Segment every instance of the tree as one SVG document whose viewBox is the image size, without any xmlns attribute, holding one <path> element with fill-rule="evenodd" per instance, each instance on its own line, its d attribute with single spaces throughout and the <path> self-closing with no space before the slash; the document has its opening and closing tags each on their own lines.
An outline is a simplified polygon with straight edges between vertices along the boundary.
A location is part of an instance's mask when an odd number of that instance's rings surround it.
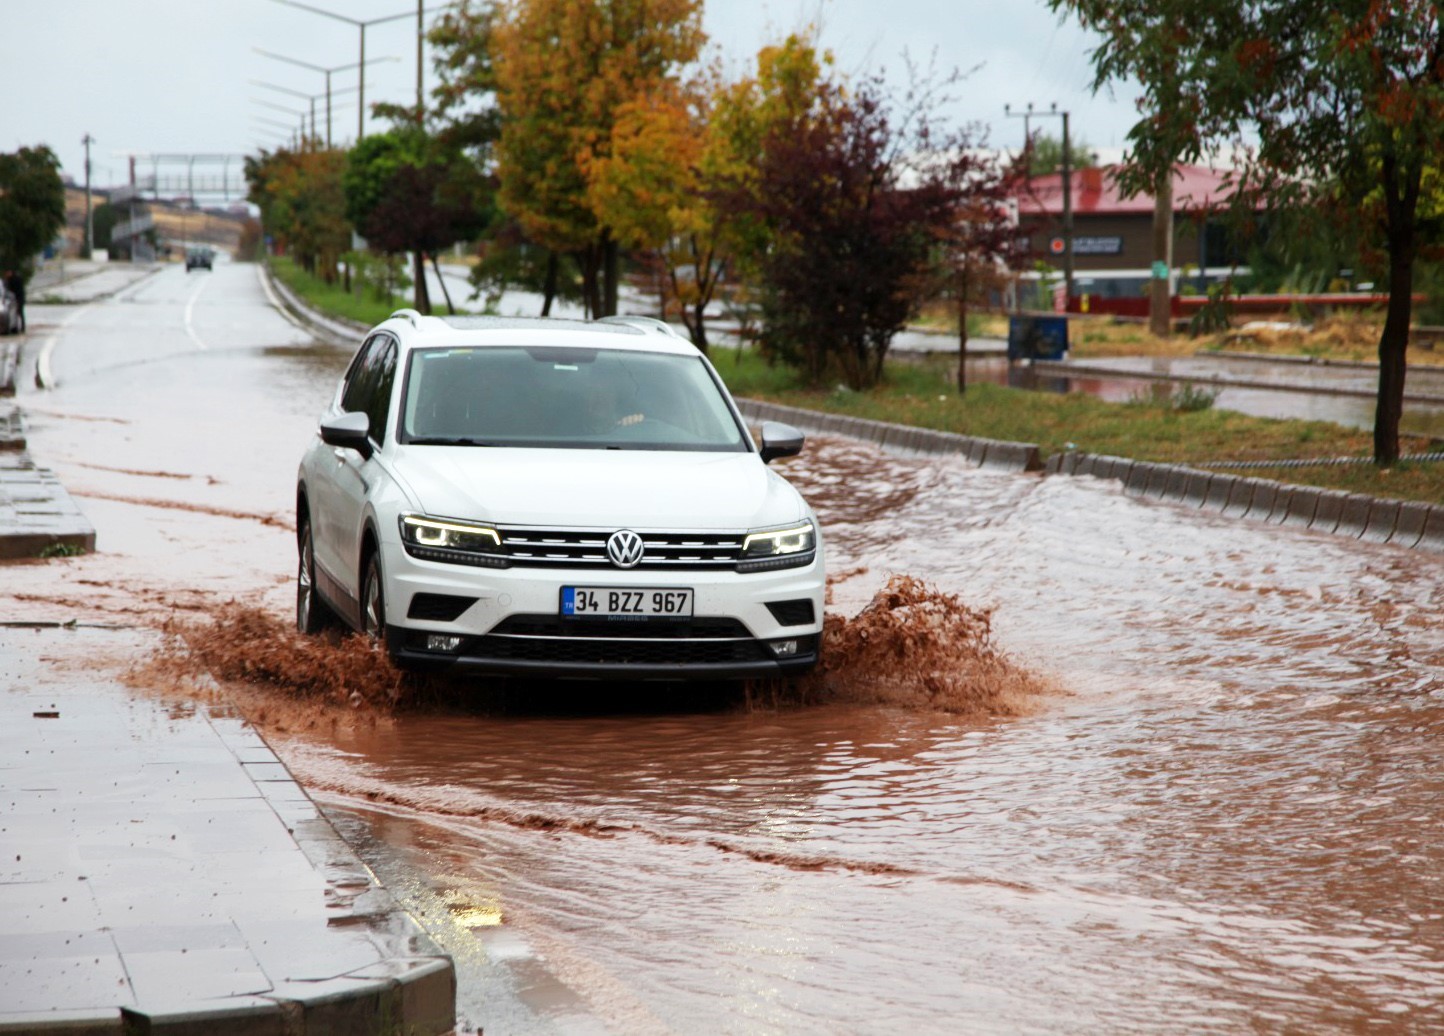
<svg viewBox="0 0 1444 1036">
<path fill-rule="evenodd" d="M 490 218 L 491 190 L 486 178 L 466 153 L 417 127 L 404 125 L 382 134 L 374 134 L 358 142 L 347 155 L 342 182 L 347 215 L 372 247 L 387 254 L 413 254 L 415 306 L 422 314 L 432 311 L 425 278 L 425 258 L 430 255 L 439 280 L 438 251 L 479 234 Z"/>
<path fill-rule="evenodd" d="M 618 277 L 618 243 L 614 228 L 598 217 L 589 202 L 588 165 L 610 155 L 617 114 L 630 102 L 660 93 L 660 86 L 697 57 L 705 37 L 701 28 L 701 0 L 509 0 L 488 25 L 501 126 L 497 149 L 501 205 L 520 222 L 528 238 L 554 251 L 579 254 L 588 309 L 594 316 L 616 313 Z"/>
<path fill-rule="evenodd" d="M 1216 143 L 1256 141 L 1235 196 L 1245 205 L 1259 199 L 1276 208 L 1309 205 L 1332 191 L 1347 211 L 1362 215 L 1370 245 L 1386 258 L 1389 300 L 1378 349 L 1380 368 L 1374 434 L 1374 463 L 1387 467 L 1398 459 L 1415 260 L 1440 234 L 1435 216 L 1421 207 L 1425 172 L 1444 147 L 1444 42 L 1436 4 L 1427 0 L 1336 0 L 1328 5 L 1291 0 L 1241 0 L 1205 5 L 1179 0 L 1049 0 L 1051 6 L 1076 12 L 1083 24 L 1104 34 L 1093 56 L 1097 85 L 1131 74 L 1142 83 L 1144 116 L 1130 132 L 1129 180 L 1146 188 L 1179 160 L 1198 160 Z"/>
<path fill-rule="evenodd" d="M 341 181 L 345 160 L 344 151 L 309 148 L 262 153 L 245 158 L 245 173 L 249 187 L 249 199 L 260 207 L 263 227 L 302 268 L 330 283 L 335 282 L 339 258 L 350 246 L 351 227 L 347 224 Z"/>
<path fill-rule="evenodd" d="M 1060 139 L 1045 133 L 1034 133 L 1029 141 L 1029 152 L 1028 175 L 1035 177 L 1060 172 L 1063 162 L 1063 145 Z M 1096 168 L 1097 157 L 1090 145 L 1081 140 L 1070 140 L 1068 150 L 1069 163 L 1072 170 Z"/>
<path fill-rule="evenodd" d="M 59 160 L 47 145 L 24 147 L 13 153 L 0 153 L 0 269 L 17 271 L 28 278 L 36 255 L 53 243 L 65 225 L 65 189 L 59 171 Z"/>
<path fill-rule="evenodd" d="M 949 162 L 935 156 L 952 153 L 950 145 L 941 148 L 911 111 L 895 127 L 877 81 L 868 81 L 853 89 L 824 82 L 809 109 L 771 124 L 763 138 L 755 185 L 735 198 L 735 204 L 749 210 L 770 233 L 766 249 L 752 255 L 763 285 L 764 344 L 803 366 L 815 384 L 834 367 L 853 389 L 877 384 L 891 339 L 916 311 L 937 262 L 939 245 L 954 222 L 958 197 Z"/>
<path fill-rule="evenodd" d="M 709 120 L 712 89 L 703 81 L 684 85 L 664 81 L 657 95 L 627 103 L 617 114 L 609 154 L 592 158 L 585 166 L 589 206 L 626 247 L 649 250 L 662 289 L 664 317 L 674 303 L 692 339 L 704 353 L 709 349 L 704 312 L 714 299 L 730 257 L 727 214 L 712 203 L 706 174 L 717 143 Z"/>
<path fill-rule="evenodd" d="M 1017 162 L 1005 164 L 965 137 L 955 140 L 939 171 L 955 202 L 949 223 L 942 227 L 944 291 L 955 303 L 959 332 L 959 356 L 956 382 L 959 393 L 965 392 L 969 313 L 972 300 L 1001 285 L 1007 273 L 1028 262 L 1029 254 L 1017 224 L 1015 200 L 1020 185 L 1030 176 L 1025 155 Z"/>
</svg>

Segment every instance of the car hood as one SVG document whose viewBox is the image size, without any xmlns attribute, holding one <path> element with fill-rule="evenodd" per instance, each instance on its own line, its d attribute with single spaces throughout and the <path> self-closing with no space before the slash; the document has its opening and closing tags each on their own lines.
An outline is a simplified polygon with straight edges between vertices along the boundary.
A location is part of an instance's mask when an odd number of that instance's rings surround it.
<svg viewBox="0 0 1444 1036">
<path fill-rule="evenodd" d="M 764 527 L 798 520 L 808 512 L 800 496 L 787 481 L 765 466 L 755 453 L 521 449 L 484 447 L 406 446 L 396 459 L 420 510 L 431 515 L 511 525 L 571 527 L 621 527 L 731 530 Z"/>
</svg>

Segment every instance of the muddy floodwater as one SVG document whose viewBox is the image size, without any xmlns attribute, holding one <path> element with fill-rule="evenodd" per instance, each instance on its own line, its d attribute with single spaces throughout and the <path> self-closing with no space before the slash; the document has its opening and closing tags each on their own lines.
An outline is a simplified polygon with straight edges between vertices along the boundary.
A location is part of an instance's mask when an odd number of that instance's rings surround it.
<svg viewBox="0 0 1444 1036">
<path fill-rule="evenodd" d="M 1014 716 L 956 715 L 917 703 L 770 708 L 732 698 L 606 685 L 538 686 L 344 722 L 304 722 L 278 708 L 265 722 L 275 748 L 391 886 L 457 958 L 464 1025 L 499 1032 L 1425 1032 L 1444 1028 L 1444 557 L 1252 523 L 1123 495 L 1112 481 L 983 473 L 952 460 L 900 459 L 847 440 L 816 439 L 786 469 L 822 514 L 834 578 L 830 611 L 852 615 L 894 574 L 913 574 L 991 614 L 998 645 L 1056 688 Z M 147 366 L 81 369 L 52 393 L 30 393 L 32 449 L 54 466 L 98 522 L 100 555 L 1 571 L 0 609 L 145 623 L 241 600 L 286 615 L 295 556 L 288 522 L 296 460 L 345 355 L 300 348 L 283 324 L 250 333 L 260 344 L 157 357 Z M 222 269 L 207 296 L 170 273 L 145 290 L 154 307 L 188 305 L 186 327 L 211 342 L 207 302 L 259 305 L 239 271 Z M 174 404 L 181 424 L 156 425 Z"/>
</svg>

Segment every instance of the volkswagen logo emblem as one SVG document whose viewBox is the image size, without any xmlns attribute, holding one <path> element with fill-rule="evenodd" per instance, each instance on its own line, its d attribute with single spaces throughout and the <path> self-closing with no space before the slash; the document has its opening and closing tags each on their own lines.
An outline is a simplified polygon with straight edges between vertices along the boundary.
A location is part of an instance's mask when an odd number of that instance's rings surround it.
<svg viewBox="0 0 1444 1036">
<path fill-rule="evenodd" d="M 608 537 L 606 548 L 608 557 L 616 567 L 627 569 L 633 568 L 642 561 L 644 553 L 644 544 L 641 536 L 630 530 L 621 530 Z"/>
</svg>

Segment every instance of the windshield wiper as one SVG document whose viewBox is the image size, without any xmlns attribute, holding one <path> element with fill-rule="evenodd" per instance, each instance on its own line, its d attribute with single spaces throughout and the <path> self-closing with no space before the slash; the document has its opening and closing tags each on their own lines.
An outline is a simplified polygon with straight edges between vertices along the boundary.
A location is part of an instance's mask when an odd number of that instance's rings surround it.
<svg viewBox="0 0 1444 1036">
<path fill-rule="evenodd" d="M 500 444 L 475 438 L 462 436 L 429 436 L 425 437 L 415 437 L 408 440 L 406 445 L 446 445 L 484 447 L 495 447 Z"/>
</svg>

